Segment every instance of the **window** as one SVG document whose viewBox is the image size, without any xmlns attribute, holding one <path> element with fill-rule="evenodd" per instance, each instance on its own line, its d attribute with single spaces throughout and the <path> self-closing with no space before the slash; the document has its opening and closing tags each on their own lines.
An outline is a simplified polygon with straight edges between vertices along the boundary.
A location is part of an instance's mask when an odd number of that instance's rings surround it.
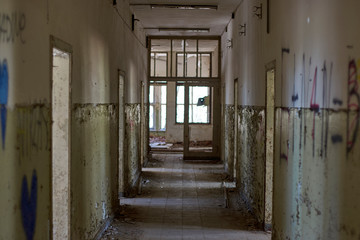
<svg viewBox="0 0 360 240">
<path fill-rule="evenodd" d="M 189 123 L 210 124 L 211 115 L 210 112 L 210 106 L 211 100 L 210 91 L 210 87 L 196 86 L 189 86 Z M 179 85 L 177 86 L 176 101 L 176 123 L 184 123 L 184 111 L 185 105 L 184 98 L 185 90 L 184 86 Z"/>
<path fill-rule="evenodd" d="M 151 63 L 150 65 L 151 77 L 164 77 L 168 76 L 167 66 L 168 64 L 168 54 L 166 53 L 151 52 Z"/>
<path fill-rule="evenodd" d="M 185 65 L 185 77 L 207 77 L 211 77 L 211 53 L 185 53 L 185 60 L 186 58 Z M 176 53 L 177 67 L 177 77 L 184 77 L 183 75 L 184 71 L 183 65 L 184 53 Z"/>
<path fill-rule="evenodd" d="M 166 129 L 166 104 L 167 86 L 165 85 L 150 85 L 149 94 L 149 104 L 150 102 L 149 110 L 150 114 L 149 121 L 149 127 L 151 131 L 165 131 Z"/>
</svg>

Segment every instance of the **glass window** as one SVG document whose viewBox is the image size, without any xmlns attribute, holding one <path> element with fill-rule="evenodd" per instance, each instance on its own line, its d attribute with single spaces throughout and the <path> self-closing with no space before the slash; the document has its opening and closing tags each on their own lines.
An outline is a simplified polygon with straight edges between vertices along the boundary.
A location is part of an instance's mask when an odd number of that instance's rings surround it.
<svg viewBox="0 0 360 240">
<path fill-rule="evenodd" d="M 168 60 L 168 54 L 166 53 L 151 53 L 151 76 L 154 77 L 166 77 L 168 69 L 167 70 Z"/>
<path fill-rule="evenodd" d="M 210 108 L 211 110 L 210 102 L 211 104 L 210 97 L 210 87 L 194 86 L 189 86 L 189 123 L 195 123 L 210 124 Z M 176 123 L 184 123 L 184 92 L 185 86 L 177 86 L 176 109 Z"/>
<path fill-rule="evenodd" d="M 166 129 L 166 115 L 167 93 L 167 86 L 165 85 L 150 85 L 149 94 L 150 111 L 149 122 L 149 127 L 151 131 L 165 131 Z"/>
</svg>

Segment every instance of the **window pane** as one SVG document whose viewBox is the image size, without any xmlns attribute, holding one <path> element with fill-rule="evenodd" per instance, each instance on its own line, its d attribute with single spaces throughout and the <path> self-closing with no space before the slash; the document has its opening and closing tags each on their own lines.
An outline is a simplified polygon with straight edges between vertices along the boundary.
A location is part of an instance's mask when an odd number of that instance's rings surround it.
<svg viewBox="0 0 360 240">
<path fill-rule="evenodd" d="M 151 85 L 149 91 L 149 103 L 154 103 L 154 86 Z"/>
<path fill-rule="evenodd" d="M 161 101 L 159 101 L 163 104 L 166 104 L 167 100 L 167 87 L 166 85 L 164 86 L 165 85 L 161 86 Z"/>
<path fill-rule="evenodd" d="M 184 121 L 184 105 L 180 105 L 178 104 L 176 108 L 176 122 L 179 123 L 183 123 Z"/>
<path fill-rule="evenodd" d="M 176 103 L 179 104 L 184 104 L 184 86 L 177 86 L 177 94 L 176 98 L 177 96 Z"/>
<path fill-rule="evenodd" d="M 184 64 L 183 66 L 184 58 L 184 54 L 182 53 L 178 53 L 177 56 L 177 75 L 175 76 L 180 77 L 184 77 L 184 66 L 183 68 Z"/>
<path fill-rule="evenodd" d="M 158 77 L 166 77 L 167 75 L 167 53 L 155 53 L 155 76 Z"/>
<path fill-rule="evenodd" d="M 149 123 L 149 127 L 150 129 L 154 129 L 154 106 L 150 106 L 150 110 Z"/>
<path fill-rule="evenodd" d="M 173 64 L 172 71 L 173 71 L 171 76 L 183 77 L 184 72 L 183 71 L 183 65 L 184 57 L 183 59 L 184 45 L 184 40 L 180 39 L 173 39 L 172 42 L 172 54 Z"/>
<path fill-rule="evenodd" d="M 197 59 L 196 54 L 188 54 L 190 53 L 186 54 L 186 77 L 196 77 L 196 65 Z"/>
<path fill-rule="evenodd" d="M 160 112 L 161 116 L 161 127 L 160 125 L 161 130 L 165 130 L 166 128 L 166 105 L 161 105 L 161 114 Z"/>
<path fill-rule="evenodd" d="M 212 70 L 211 77 L 218 77 L 218 64 L 219 58 L 218 53 L 219 49 L 218 42 L 217 40 L 199 40 L 198 45 L 199 43 L 199 52 L 206 53 L 211 53 L 212 60 L 211 58 Z"/>
<path fill-rule="evenodd" d="M 190 87 L 190 104 L 197 104 L 199 100 L 199 98 L 203 98 L 208 96 L 209 94 L 209 87 Z"/>
<path fill-rule="evenodd" d="M 201 77 L 210 77 L 210 54 L 200 54 L 199 57 L 198 68 L 200 78 Z"/>
<path fill-rule="evenodd" d="M 155 65 L 154 66 L 155 62 L 154 64 L 155 54 L 153 53 L 151 53 L 151 64 L 150 69 L 151 71 L 150 75 L 153 76 L 155 75 L 154 69 Z"/>
<path fill-rule="evenodd" d="M 192 123 L 210 123 L 209 118 L 209 110 L 208 112 L 209 107 L 207 106 L 202 106 L 192 105 Z"/>
</svg>

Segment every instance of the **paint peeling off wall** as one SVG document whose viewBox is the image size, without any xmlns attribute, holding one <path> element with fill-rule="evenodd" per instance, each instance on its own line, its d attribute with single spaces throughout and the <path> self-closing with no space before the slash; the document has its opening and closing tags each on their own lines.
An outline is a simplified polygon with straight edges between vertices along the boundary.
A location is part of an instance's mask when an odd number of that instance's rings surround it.
<svg viewBox="0 0 360 240">
<path fill-rule="evenodd" d="M 49 183 L 50 175 L 50 144 L 49 140 L 50 136 L 50 116 L 49 107 L 47 104 L 20 105 L 12 109 L 5 108 L 7 113 L 2 130 L 6 129 L 0 150 L 0 160 L 1 164 L 0 173 L 0 187 L 1 191 L 0 206 L 0 231 L 2 239 L 47 239 L 49 228 L 48 224 L 50 205 L 50 187 Z M 10 223 L 18 223 L 17 225 L 9 224 Z"/>
<path fill-rule="evenodd" d="M 235 126 L 234 120 L 235 122 L 235 115 L 234 117 L 235 112 L 234 105 L 226 105 L 225 108 L 225 119 L 224 123 L 225 133 L 224 138 L 225 144 L 224 142 L 225 148 L 224 146 L 225 150 L 224 152 L 225 156 L 225 170 L 232 178 L 234 171 L 234 140 L 235 136 L 234 132 Z"/>
<path fill-rule="evenodd" d="M 125 162 L 124 166 L 125 172 L 125 196 L 129 196 L 133 194 L 136 190 L 138 180 L 141 172 L 140 149 L 140 127 L 140 104 L 125 104 L 125 119 L 126 123 L 125 132 L 125 158 L 124 156 Z"/>
<path fill-rule="evenodd" d="M 264 116 L 265 112 L 265 107 L 254 107 L 238 106 L 238 156 L 238 171 L 237 178 L 241 196 L 247 204 L 248 209 L 253 212 L 260 224 L 264 222 L 264 183 L 265 149 L 265 120 Z"/>
<path fill-rule="evenodd" d="M 149 151 L 150 153 L 149 144 L 149 133 L 150 133 L 146 123 L 150 122 L 149 121 L 149 104 L 147 103 L 148 104 L 144 104 L 144 110 L 143 108 L 144 118 L 144 134 L 143 143 L 144 147 L 143 151 L 144 161 L 143 163 L 144 167 L 147 163 L 148 161 Z"/>
<path fill-rule="evenodd" d="M 118 152 L 118 106 L 115 104 L 74 104 L 72 111 L 72 140 L 71 173 L 71 221 L 72 239 L 92 239 L 100 228 L 111 216 L 118 204 L 117 183 L 117 168 L 112 166 L 117 166 Z"/>
<path fill-rule="evenodd" d="M 354 148 L 348 152 L 346 139 L 347 133 L 347 121 L 358 112 L 344 110 L 338 111 L 321 109 L 317 111 L 309 109 L 282 109 L 278 108 L 276 114 L 277 120 L 276 135 L 276 152 L 274 166 L 274 214 L 273 239 L 360 239 L 358 211 L 357 207 L 360 200 L 360 191 L 358 187 L 360 166 L 358 162 L 360 151 L 360 145 L 358 138 L 354 138 Z"/>
</svg>

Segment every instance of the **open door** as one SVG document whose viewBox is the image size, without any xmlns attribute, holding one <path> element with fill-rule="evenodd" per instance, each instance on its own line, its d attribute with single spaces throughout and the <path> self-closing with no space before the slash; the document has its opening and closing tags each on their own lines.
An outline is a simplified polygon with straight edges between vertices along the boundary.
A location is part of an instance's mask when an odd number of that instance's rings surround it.
<svg viewBox="0 0 360 240">
<path fill-rule="evenodd" d="M 194 83 L 186 82 L 184 85 L 185 106 L 184 113 L 184 160 L 191 160 L 203 159 L 207 160 L 218 160 L 220 157 L 220 104 L 220 85 L 217 83 Z M 202 139 L 198 138 L 202 135 Z"/>
</svg>

